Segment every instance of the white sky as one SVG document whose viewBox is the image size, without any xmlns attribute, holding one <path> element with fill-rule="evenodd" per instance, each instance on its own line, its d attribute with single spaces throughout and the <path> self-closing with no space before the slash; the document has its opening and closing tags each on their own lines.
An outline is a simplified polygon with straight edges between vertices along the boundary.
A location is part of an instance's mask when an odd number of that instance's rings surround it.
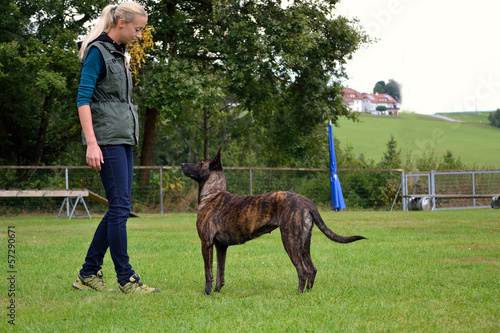
<svg viewBox="0 0 500 333">
<path fill-rule="evenodd" d="M 437 112 L 466 111 L 485 110 L 495 110 L 500 107 L 500 0 L 342 0 L 337 6 L 336 13 L 350 18 L 357 17 L 365 30 L 380 41 L 358 50 L 346 67 L 350 79 L 343 83 L 357 91 L 371 93 L 376 82 L 394 79 L 401 84 L 403 97 L 402 110 L 424 114 L 432 114 Z"/>
</svg>

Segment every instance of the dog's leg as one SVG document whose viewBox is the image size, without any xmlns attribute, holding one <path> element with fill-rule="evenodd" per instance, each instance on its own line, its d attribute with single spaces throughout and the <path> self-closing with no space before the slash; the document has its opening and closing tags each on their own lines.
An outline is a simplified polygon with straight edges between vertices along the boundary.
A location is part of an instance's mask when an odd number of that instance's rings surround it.
<svg viewBox="0 0 500 333">
<path fill-rule="evenodd" d="M 306 269 L 303 262 L 302 257 L 302 245 L 300 239 L 294 238 L 293 233 L 285 229 L 281 228 L 282 241 L 286 251 L 290 258 L 297 271 L 299 283 L 298 286 L 298 293 L 302 293 L 305 287 L 307 278 Z"/>
<path fill-rule="evenodd" d="M 229 247 L 222 245 L 217 244 L 215 244 L 217 256 L 217 264 L 216 285 L 214 291 L 218 293 L 225 284 L 224 278 L 225 272 L 225 265 L 227 249 Z"/>
<path fill-rule="evenodd" d="M 205 289 L 205 294 L 210 295 L 212 291 L 212 287 L 213 275 L 212 271 L 213 255 L 213 243 L 202 243 L 202 253 L 204 261 L 205 273 L 206 284 Z"/>
<path fill-rule="evenodd" d="M 302 252 L 302 257 L 303 263 L 307 270 L 308 280 L 307 286 L 307 290 L 309 290 L 313 287 L 317 270 L 318 269 L 314 266 L 310 253 L 310 249 L 312 232 L 310 232 L 307 237 Z"/>
</svg>

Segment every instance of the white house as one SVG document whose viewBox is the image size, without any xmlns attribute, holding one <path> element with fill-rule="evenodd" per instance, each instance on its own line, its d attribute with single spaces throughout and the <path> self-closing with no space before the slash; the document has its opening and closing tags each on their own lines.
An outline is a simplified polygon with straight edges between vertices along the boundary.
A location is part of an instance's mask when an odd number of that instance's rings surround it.
<svg viewBox="0 0 500 333">
<path fill-rule="evenodd" d="M 348 106 L 351 110 L 351 111 L 362 112 L 363 110 L 363 96 L 357 91 L 353 89 L 349 88 L 344 88 L 343 90 L 344 94 L 343 99 L 344 104 Z"/>
<path fill-rule="evenodd" d="M 354 112 L 368 112 L 374 114 L 386 114 L 384 115 L 392 114 L 398 116 L 400 108 L 400 104 L 391 96 L 387 94 L 372 94 L 360 93 L 354 89 L 348 88 L 343 88 L 344 95 L 343 100 L 345 105 L 346 105 Z M 379 111 L 375 110 L 380 106 L 383 106 L 388 110 L 384 111 Z"/>
</svg>

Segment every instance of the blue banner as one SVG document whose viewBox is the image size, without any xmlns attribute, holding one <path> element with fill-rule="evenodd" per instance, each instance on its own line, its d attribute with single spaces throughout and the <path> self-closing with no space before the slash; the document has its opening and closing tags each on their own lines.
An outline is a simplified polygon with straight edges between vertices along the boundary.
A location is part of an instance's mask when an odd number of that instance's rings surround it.
<svg viewBox="0 0 500 333">
<path fill-rule="evenodd" d="M 337 165 L 335 151 L 333 134 L 331 121 L 328 128 L 329 134 L 329 140 L 330 162 L 330 174 L 331 196 L 331 206 L 333 211 L 339 211 L 346 208 L 341 187 L 340 181 L 337 174 Z"/>
</svg>

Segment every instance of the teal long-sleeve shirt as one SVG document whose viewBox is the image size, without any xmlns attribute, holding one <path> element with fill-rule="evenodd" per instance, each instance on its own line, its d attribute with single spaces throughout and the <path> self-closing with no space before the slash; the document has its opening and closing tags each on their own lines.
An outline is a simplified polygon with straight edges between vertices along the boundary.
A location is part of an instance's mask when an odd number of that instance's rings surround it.
<svg viewBox="0 0 500 333">
<path fill-rule="evenodd" d="M 104 61 L 102 56 L 100 52 L 96 47 L 92 47 L 89 52 L 87 57 L 82 67 L 80 84 L 79 85 L 77 99 L 77 107 L 85 105 L 89 105 L 95 89 L 97 82 L 101 80 L 105 77 L 106 72 Z"/>
</svg>

